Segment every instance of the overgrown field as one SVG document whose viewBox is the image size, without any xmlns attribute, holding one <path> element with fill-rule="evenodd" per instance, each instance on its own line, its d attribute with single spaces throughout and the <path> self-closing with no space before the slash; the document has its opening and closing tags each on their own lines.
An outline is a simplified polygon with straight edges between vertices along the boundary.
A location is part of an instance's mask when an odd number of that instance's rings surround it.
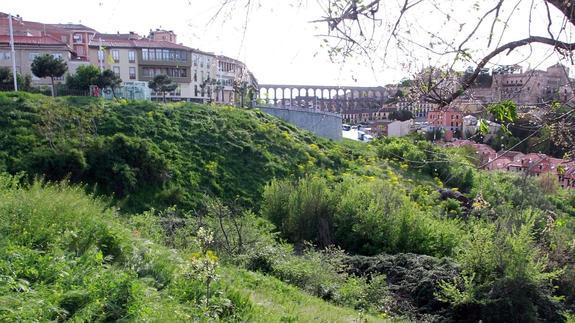
<svg viewBox="0 0 575 323">
<path fill-rule="evenodd" d="M 475 153 L 464 149 L 443 149 L 419 138 L 385 139 L 364 146 L 349 142 L 335 143 L 321 139 L 255 110 L 188 104 L 158 104 L 147 102 L 109 102 L 86 98 L 53 98 L 23 94 L 0 93 L 0 170 L 18 176 L 3 175 L 0 205 L 1 260 L 0 271 L 0 319 L 79 320 L 150 319 L 286 321 L 382 320 L 518 322 L 542 321 L 563 322 L 573 318 L 575 307 L 575 192 L 563 190 L 550 177 L 528 178 L 506 173 L 491 173 L 475 170 Z"/>
</svg>

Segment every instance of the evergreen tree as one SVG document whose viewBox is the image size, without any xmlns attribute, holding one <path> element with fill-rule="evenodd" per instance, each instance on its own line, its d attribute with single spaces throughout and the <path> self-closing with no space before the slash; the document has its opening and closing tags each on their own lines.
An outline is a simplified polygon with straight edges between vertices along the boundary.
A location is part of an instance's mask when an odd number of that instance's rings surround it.
<svg viewBox="0 0 575 323">
<path fill-rule="evenodd" d="M 171 80 L 167 75 L 156 75 L 153 80 L 149 82 L 148 87 L 154 91 L 155 92 L 156 92 L 162 93 L 163 98 L 163 102 L 166 102 L 166 93 L 169 92 L 174 91 L 177 87 L 178 85 Z"/>
<path fill-rule="evenodd" d="M 66 79 L 66 84 L 68 88 L 76 90 L 88 91 L 90 89 L 90 85 L 96 85 L 100 74 L 98 67 L 91 65 L 87 65 L 79 66 L 74 75 L 68 75 Z"/>
<path fill-rule="evenodd" d="M 119 87 L 122 82 L 121 78 L 117 75 L 111 70 L 107 69 L 102 72 L 98 77 L 96 81 L 96 85 L 102 89 L 106 88 L 110 88 L 114 97 L 116 97 L 115 90 L 115 89 Z"/>
<path fill-rule="evenodd" d="M 35 57 L 31 65 L 31 69 L 33 74 L 38 77 L 41 78 L 49 77 L 51 81 L 52 96 L 56 96 L 56 92 L 54 84 L 54 78 L 61 77 L 65 74 L 68 69 L 67 65 L 61 57 L 56 58 L 50 54 L 46 54 Z"/>
</svg>

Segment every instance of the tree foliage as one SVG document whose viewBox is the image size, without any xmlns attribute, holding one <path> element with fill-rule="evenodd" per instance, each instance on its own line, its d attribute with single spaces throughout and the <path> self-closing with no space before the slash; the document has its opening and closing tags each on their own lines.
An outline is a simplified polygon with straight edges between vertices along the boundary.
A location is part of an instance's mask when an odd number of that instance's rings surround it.
<svg viewBox="0 0 575 323">
<path fill-rule="evenodd" d="M 116 89 L 121 85 L 122 81 L 122 80 L 119 75 L 116 75 L 112 70 L 106 69 L 108 70 L 105 70 L 98 76 L 96 80 L 96 84 L 99 88 L 104 89 L 110 88 L 111 92 L 115 98 L 115 89 Z"/>
<path fill-rule="evenodd" d="M 166 93 L 171 92 L 177 89 L 178 85 L 171 80 L 167 75 L 161 74 L 162 75 L 157 75 L 152 79 L 154 80 L 149 81 L 148 86 L 151 89 L 155 92 L 160 93 L 162 93 L 163 101 L 164 102 L 166 102 Z"/>
<path fill-rule="evenodd" d="M 78 67 L 74 75 L 67 75 L 66 80 L 66 86 L 71 89 L 86 91 L 88 91 L 91 85 L 95 85 L 98 83 L 98 79 L 100 75 L 100 69 L 94 65 L 90 64 L 88 65 L 82 65 Z"/>
<path fill-rule="evenodd" d="M 0 67 L 0 90 L 13 90 L 14 88 L 13 77 L 13 73 L 9 68 L 5 67 Z M 31 75 L 24 75 L 24 76 L 17 72 L 16 78 L 17 76 L 17 81 L 18 89 L 24 91 L 29 91 L 31 88 Z"/>
<path fill-rule="evenodd" d="M 67 65 L 64 60 L 60 57 L 57 58 L 50 54 L 44 54 L 35 57 L 31 65 L 31 70 L 34 75 L 40 78 L 50 77 L 52 88 L 52 94 L 54 97 L 56 91 L 54 83 L 54 78 L 62 77 L 68 69 Z"/>
<path fill-rule="evenodd" d="M 411 111 L 407 110 L 395 110 L 390 113 L 388 118 L 391 120 L 395 120 L 404 121 L 408 120 L 413 119 L 413 115 Z"/>
</svg>

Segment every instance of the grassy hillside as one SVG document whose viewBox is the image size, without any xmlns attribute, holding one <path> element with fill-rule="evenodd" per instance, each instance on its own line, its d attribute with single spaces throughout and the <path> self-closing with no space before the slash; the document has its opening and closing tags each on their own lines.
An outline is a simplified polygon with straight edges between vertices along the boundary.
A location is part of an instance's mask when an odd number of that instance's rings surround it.
<svg viewBox="0 0 575 323">
<path fill-rule="evenodd" d="M 30 189 L 17 186 L 9 176 L 4 179 L 5 210 L 0 209 L 3 250 L 1 311 L 9 319 L 67 319 L 73 317 L 95 320 L 125 317 L 133 320 L 193 318 L 200 320 L 309 321 L 354 320 L 362 315 L 369 320 L 392 317 L 423 321 L 546 321 L 563 322 L 573 315 L 575 304 L 575 192 L 561 189 L 550 177 L 528 178 L 508 173 L 477 171 L 474 151 L 442 148 L 416 137 L 382 139 L 368 145 L 329 142 L 254 110 L 191 104 L 160 104 L 148 102 L 106 101 L 88 98 L 49 98 L 29 94 L 0 93 L 0 171 L 22 175 L 21 183 L 32 183 Z M 53 184 L 45 187 L 33 181 L 34 176 L 57 182 L 65 178 L 82 189 Z M 82 194 L 93 191 L 100 200 L 96 202 Z M 103 206 L 118 208 L 120 216 Z M 87 268 L 86 280 L 79 274 Z"/>
<path fill-rule="evenodd" d="M 22 93 L 0 93 L 0 171 L 15 173 L 23 171 L 31 175 L 38 175 L 50 180 L 58 180 L 68 176 L 71 181 L 92 185 L 101 193 L 115 196 L 124 210 L 138 211 L 177 204 L 189 209 L 197 207 L 204 193 L 228 199 L 237 199 L 241 205 L 256 206 L 264 184 L 275 177 L 300 176 L 310 169 L 321 168 L 338 169 L 346 163 L 347 155 L 346 150 L 328 141 L 322 140 L 258 111 L 190 104 L 159 105 L 151 102 L 115 102 L 89 98 L 53 98 Z"/>
<path fill-rule="evenodd" d="M 335 307 L 272 278 L 230 267 L 216 271 L 220 278 L 213 285 L 209 305 L 205 304 L 206 294 L 201 273 L 195 272 L 189 256 L 166 248 L 148 240 L 122 222 L 115 211 L 106 208 L 102 202 L 89 197 L 78 188 L 71 188 L 64 184 L 54 185 L 33 184 L 29 187 L 20 186 L 16 178 L 0 176 L 0 321 L 42 321 L 46 320 L 99 321 L 127 320 L 132 321 L 208 321 L 219 319 L 227 321 L 250 320 L 272 322 L 301 321 L 336 322 L 353 322 L 361 318 L 373 323 L 380 319 L 347 309 Z"/>
</svg>

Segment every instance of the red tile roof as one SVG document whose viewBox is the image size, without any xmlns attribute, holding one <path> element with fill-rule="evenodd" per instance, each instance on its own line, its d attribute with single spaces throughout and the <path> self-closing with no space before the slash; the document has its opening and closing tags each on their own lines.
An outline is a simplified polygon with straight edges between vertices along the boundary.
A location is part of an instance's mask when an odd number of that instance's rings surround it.
<svg viewBox="0 0 575 323">
<path fill-rule="evenodd" d="M 14 36 L 14 44 L 23 44 L 46 45 L 56 45 L 67 46 L 67 44 L 53 37 L 49 36 Z M 6 44 L 10 42 L 10 37 L 7 35 L 0 35 L 0 43 L 6 43 Z"/>
<path fill-rule="evenodd" d="M 165 48 L 187 50 L 192 50 L 191 48 L 183 45 L 173 43 L 166 41 L 154 41 L 147 38 L 137 39 L 121 39 L 121 37 L 112 37 L 106 38 L 102 37 L 102 39 L 94 37 L 94 39 L 90 42 L 89 46 L 94 47 L 98 47 L 101 45 L 107 47 L 117 47 L 140 48 Z"/>
<path fill-rule="evenodd" d="M 46 25 L 58 28 L 66 29 L 70 30 L 81 31 L 95 32 L 97 31 L 93 29 L 82 24 L 63 24 L 59 23 L 57 24 L 48 24 Z"/>
</svg>

